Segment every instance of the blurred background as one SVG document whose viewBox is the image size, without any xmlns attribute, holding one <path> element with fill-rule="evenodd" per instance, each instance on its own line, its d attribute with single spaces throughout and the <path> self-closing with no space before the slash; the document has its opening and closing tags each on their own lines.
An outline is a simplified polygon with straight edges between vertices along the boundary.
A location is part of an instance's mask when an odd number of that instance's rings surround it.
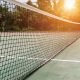
<svg viewBox="0 0 80 80">
<path fill-rule="evenodd" d="M 74 30 L 79 31 L 80 29 L 80 25 L 72 24 L 57 20 L 53 18 L 45 16 L 41 14 L 31 11 L 27 9 L 27 10 L 21 7 L 14 5 L 9 4 L 5 2 L 2 0 L 0 0 L 0 31 L 76 31 Z M 54 15 L 58 16 L 62 18 L 77 22 L 80 22 L 80 8 L 79 10 L 80 4 L 80 0 L 15 0 L 22 3 L 27 4 L 42 10 Z"/>
</svg>

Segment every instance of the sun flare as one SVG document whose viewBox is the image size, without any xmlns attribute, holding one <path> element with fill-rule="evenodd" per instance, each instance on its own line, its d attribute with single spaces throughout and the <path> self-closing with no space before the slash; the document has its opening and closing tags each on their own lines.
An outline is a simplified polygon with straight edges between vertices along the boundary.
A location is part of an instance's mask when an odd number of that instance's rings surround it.
<svg viewBox="0 0 80 80">
<path fill-rule="evenodd" d="M 70 10 L 72 10 L 75 6 L 75 0 L 65 0 L 64 3 L 64 8 Z"/>
</svg>

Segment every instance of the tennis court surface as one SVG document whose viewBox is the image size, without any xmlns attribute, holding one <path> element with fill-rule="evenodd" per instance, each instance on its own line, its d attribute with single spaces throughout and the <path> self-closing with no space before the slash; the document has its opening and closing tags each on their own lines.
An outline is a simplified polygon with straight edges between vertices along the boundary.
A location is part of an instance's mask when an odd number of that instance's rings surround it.
<svg viewBox="0 0 80 80">
<path fill-rule="evenodd" d="M 47 64 L 40 69 L 34 73 L 29 77 L 25 80 L 80 80 L 80 39 L 79 39 L 63 51 L 57 56 L 53 59 Z"/>
</svg>

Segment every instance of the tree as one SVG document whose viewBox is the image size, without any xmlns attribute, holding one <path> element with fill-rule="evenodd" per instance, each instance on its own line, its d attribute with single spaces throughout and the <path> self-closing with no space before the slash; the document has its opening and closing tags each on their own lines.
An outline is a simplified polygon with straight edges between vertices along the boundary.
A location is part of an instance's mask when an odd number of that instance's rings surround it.
<svg viewBox="0 0 80 80">
<path fill-rule="evenodd" d="M 46 11 L 50 13 L 52 13 L 53 7 L 52 9 L 51 1 L 49 0 L 38 0 L 37 3 L 39 7 L 39 9 Z"/>
</svg>

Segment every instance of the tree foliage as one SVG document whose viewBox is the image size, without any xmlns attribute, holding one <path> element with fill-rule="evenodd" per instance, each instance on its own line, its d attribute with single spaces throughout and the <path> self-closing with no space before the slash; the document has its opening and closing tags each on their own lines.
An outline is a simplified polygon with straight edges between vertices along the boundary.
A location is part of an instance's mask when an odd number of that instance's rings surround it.
<svg viewBox="0 0 80 80">
<path fill-rule="evenodd" d="M 53 18 L 49 17 L 43 15 L 27 9 L 25 9 L 21 7 L 14 5 L 14 7 L 12 7 L 13 5 L 11 4 L 9 5 L 5 3 L 6 4 L 2 5 L 0 3 L 0 31 L 27 31 L 31 30 L 44 31 L 55 31 L 59 29 L 59 30 L 62 29 L 70 29 L 68 28 L 62 25 L 66 24 L 65 25 L 67 24 L 61 21 L 59 21 Z M 63 0 L 37 0 L 36 4 L 35 2 L 36 5 L 34 5 L 34 4 L 31 0 L 27 0 L 29 1 L 25 4 L 27 4 L 37 8 L 47 12 L 51 14 L 58 15 L 56 16 L 61 16 L 62 5 L 61 7 L 62 3 L 63 5 Z M 71 26 L 70 24 L 67 26 Z"/>
</svg>

